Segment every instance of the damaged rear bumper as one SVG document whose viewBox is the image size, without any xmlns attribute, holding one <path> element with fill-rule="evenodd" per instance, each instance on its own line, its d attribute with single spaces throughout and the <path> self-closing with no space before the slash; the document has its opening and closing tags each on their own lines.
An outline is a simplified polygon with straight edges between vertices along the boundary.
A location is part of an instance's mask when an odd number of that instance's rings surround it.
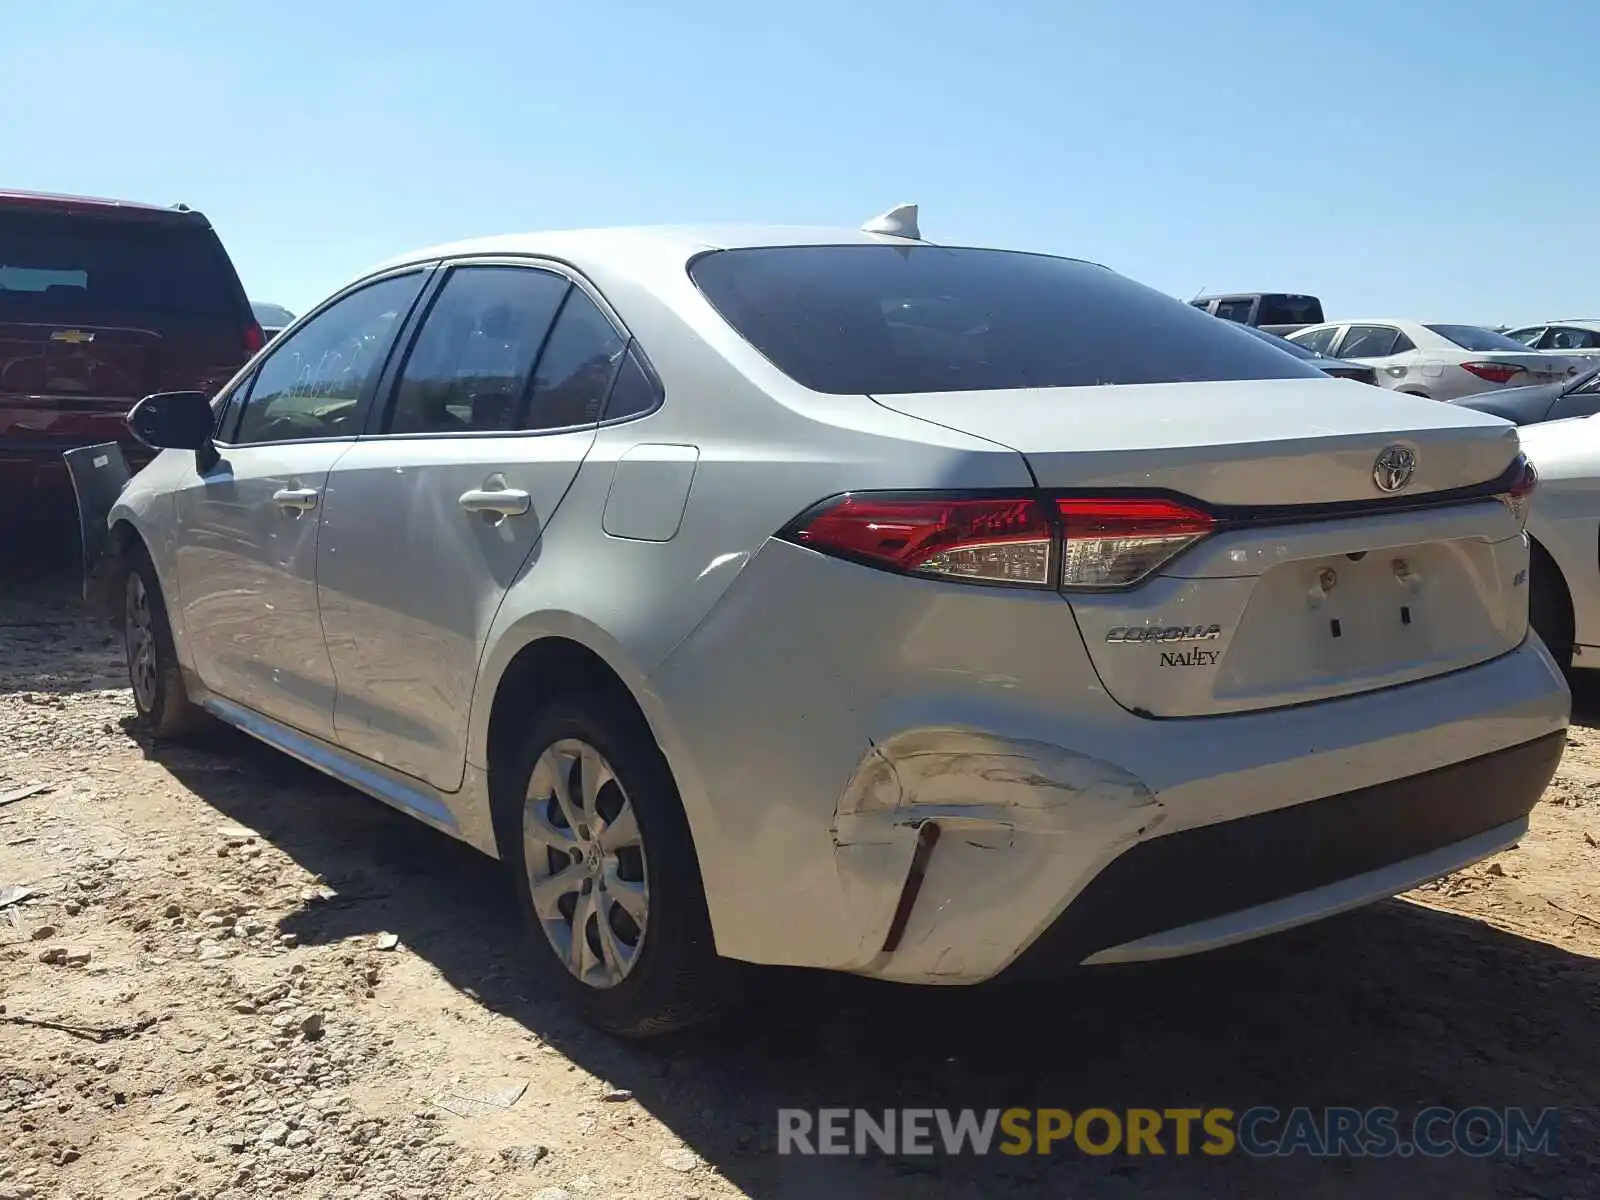
<svg viewBox="0 0 1600 1200">
<path fill-rule="evenodd" d="M 1123 758 L 1110 738 L 1096 746 L 1107 759 L 1072 753 L 1057 746 L 957 731 L 922 731 L 873 747 L 834 818 L 835 866 L 872 957 L 846 969 L 903 982 L 953 984 L 1062 975 L 1080 965 L 1174 957 L 1254 938 L 1386 898 L 1499 851 L 1519 839 L 1564 750 L 1566 697 L 1541 645 L 1533 640 L 1497 662 L 1392 693 L 1349 730 L 1333 714 L 1357 711 L 1353 701 L 1283 713 L 1261 733 L 1276 742 L 1278 761 L 1229 771 L 1228 722 L 1140 722 L 1153 741 L 1147 759 Z M 1497 692 L 1498 715 L 1472 709 Z M 1173 760 L 1200 771 L 1174 779 Z M 1316 738 L 1315 709 L 1329 714 Z M 1308 731 L 1322 746 L 1304 746 Z"/>
<path fill-rule="evenodd" d="M 1163 958 L 1205 950 L 1300 924 L 1391 895 L 1476 861 L 1513 843 L 1527 830 L 1527 817 L 1559 765 L 1567 735 L 1562 730 L 1532 741 L 1422 774 L 1252 816 L 1191 829 L 1139 843 L 1111 861 L 1008 969 L 1006 978 L 1045 978 L 1073 965 Z"/>
</svg>

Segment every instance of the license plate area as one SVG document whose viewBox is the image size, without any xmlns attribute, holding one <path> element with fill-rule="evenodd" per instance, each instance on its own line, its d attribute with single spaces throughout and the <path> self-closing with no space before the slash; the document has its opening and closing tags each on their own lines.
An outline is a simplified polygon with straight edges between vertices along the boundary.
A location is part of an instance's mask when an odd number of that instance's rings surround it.
<svg viewBox="0 0 1600 1200">
<path fill-rule="evenodd" d="M 1489 542 L 1461 539 L 1281 562 L 1259 576 L 1238 628 L 1219 667 L 1213 694 L 1219 700 L 1302 693 L 1334 694 L 1471 665 L 1509 650 L 1522 637 L 1506 599 L 1516 585 L 1506 574 L 1510 562 Z"/>
</svg>

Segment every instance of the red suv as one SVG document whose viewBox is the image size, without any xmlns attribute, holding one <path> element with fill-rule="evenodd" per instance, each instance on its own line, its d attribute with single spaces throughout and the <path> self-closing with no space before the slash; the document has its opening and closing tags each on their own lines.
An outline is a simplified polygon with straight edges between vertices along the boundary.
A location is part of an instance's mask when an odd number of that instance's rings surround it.
<svg viewBox="0 0 1600 1200">
<path fill-rule="evenodd" d="M 108 441 L 122 442 L 131 464 L 139 467 L 152 456 L 132 442 L 123 418 L 140 397 L 158 391 L 195 390 L 214 392 L 263 344 L 263 336 L 229 257 L 204 215 L 181 206 L 170 208 L 100 199 L 0 191 L 0 501 L 26 489 L 67 490 L 69 483 L 61 453 L 74 447 Z"/>
</svg>

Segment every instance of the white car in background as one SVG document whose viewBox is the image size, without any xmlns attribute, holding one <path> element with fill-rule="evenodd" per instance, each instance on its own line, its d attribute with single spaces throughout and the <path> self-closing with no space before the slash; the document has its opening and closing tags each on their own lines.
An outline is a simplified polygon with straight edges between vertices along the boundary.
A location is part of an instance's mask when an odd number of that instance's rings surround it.
<svg viewBox="0 0 1600 1200">
<path fill-rule="evenodd" d="M 1600 502 L 1600 418 L 1590 416 L 1525 425 L 1519 430 L 1525 450 L 1540 476 L 1527 527 L 1531 542 L 1529 620 L 1563 668 L 1600 668 Z"/>
<path fill-rule="evenodd" d="M 1533 325 L 1507 331 L 1505 336 L 1534 349 L 1590 357 L 1600 356 L 1600 320 L 1565 320 Z"/>
<path fill-rule="evenodd" d="M 1374 366 L 1380 386 L 1440 401 L 1511 386 L 1525 386 L 1559 381 L 1578 370 L 1578 360 L 1533 350 L 1511 338 L 1477 326 L 1384 319 L 1326 323 L 1292 333 L 1287 340 L 1316 352 Z"/>
</svg>

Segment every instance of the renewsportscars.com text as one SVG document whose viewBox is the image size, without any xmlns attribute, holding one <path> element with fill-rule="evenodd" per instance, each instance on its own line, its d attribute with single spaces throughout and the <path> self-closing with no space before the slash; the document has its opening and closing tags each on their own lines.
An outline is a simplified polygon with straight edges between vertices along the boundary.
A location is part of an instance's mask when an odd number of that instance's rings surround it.
<svg viewBox="0 0 1600 1200">
<path fill-rule="evenodd" d="M 1556 1155 L 1560 1113 L 1555 1109 L 1429 1108 L 1404 1118 L 1396 1108 L 1253 1108 L 1190 1107 L 1158 1109 L 910 1109 L 779 1109 L 778 1114 L 778 1153 L 788 1155 L 1039 1155 L 1062 1154 L 1152 1156 L 1161 1155 L 1363 1157 Z"/>
</svg>

